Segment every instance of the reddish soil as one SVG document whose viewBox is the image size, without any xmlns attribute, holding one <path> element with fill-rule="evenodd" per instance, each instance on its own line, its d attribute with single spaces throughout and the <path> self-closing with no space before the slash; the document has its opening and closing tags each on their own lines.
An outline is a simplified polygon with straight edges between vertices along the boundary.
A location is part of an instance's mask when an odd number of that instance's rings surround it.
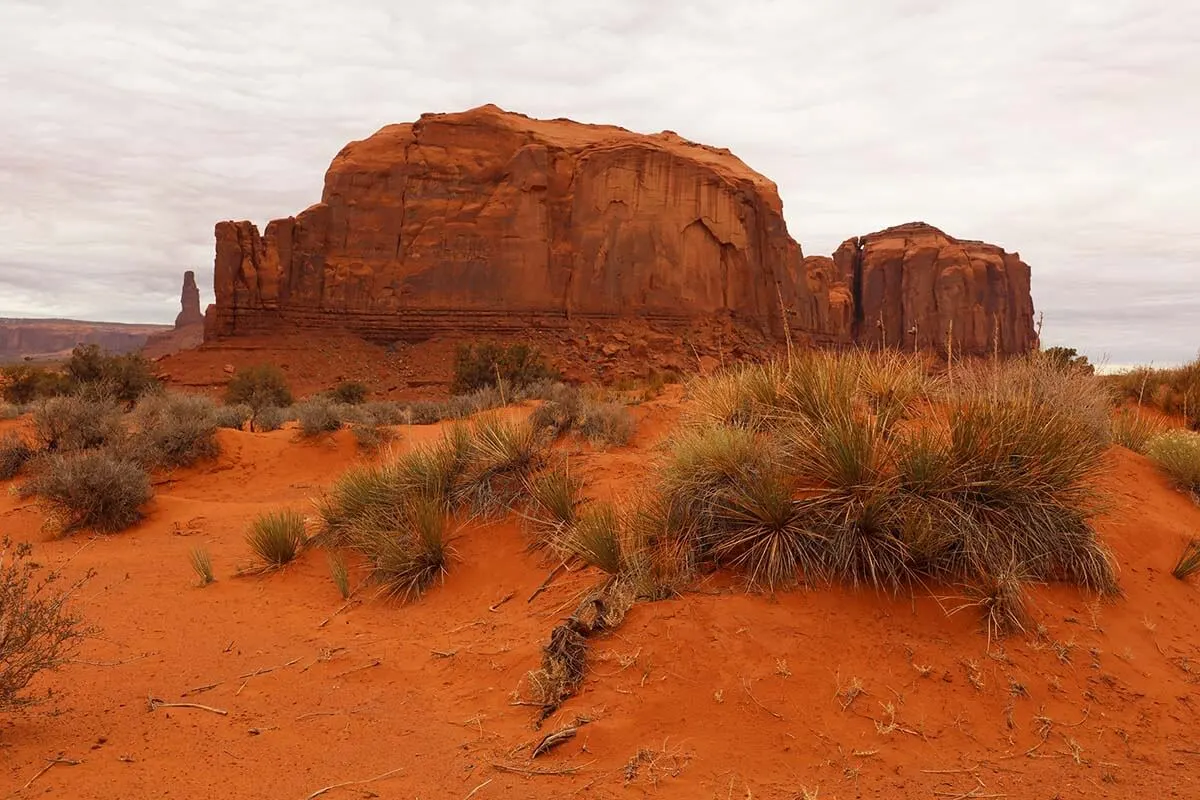
<svg viewBox="0 0 1200 800">
<path fill-rule="evenodd" d="M 526 601 L 554 564 L 530 552 L 515 520 L 468 526 L 457 539 L 458 558 L 444 584 L 409 606 L 370 597 L 343 610 L 322 550 L 311 550 L 278 575 L 234 577 L 248 556 L 243 529 L 256 512 L 281 506 L 311 509 L 310 499 L 359 457 L 348 434 L 306 444 L 282 431 L 268 434 L 221 432 L 224 453 L 217 462 L 164 478 L 147 519 L 133 530 L 111 537 L 47 540 L 37 509 L 0 490 L 0 528 L 34 543 L 36 559 L 75 574 L 94 568 L 83 610 L 103 631 L 72 665 L 44 681 L 56 694 L 53 704 L 8 717 L 0 732 L 0 789 L 15 796 L 305 798 L 324 787 L 391 774 L 373 782 L 331 789 L 323 797 L 526 798 L 799 798 L 1057 798 L 1200 797 L 1200 749 L 1194 732 L 1200 698 L 1200 623 L 1197 588 L 1169 575 L 1185 538 L 1200 531 L 1200 509 L 1175 491 L 1140 457 L 1115 448 L 1103 485 L 1112 507 L 1099 526 L 1121 561 L 1125 598 L 1102 605 L 1071 587 L 1036 589 L 1034 616 L 1046 631 L 990 644 L 970 609 L 947 617 L 955 587 L 936 587 L 900 598 L 840 588 L 754 596 L 718 580 L 678 599 L 634 607 L 619 631 L 593 640 L 585 687 L 538 731 L 533 709 L 512 703 L 526 671 L 539 665 L 541 644 L 598 576 L 589 569 L 568 573 L 532 602 Z M 643 423 L 634 446 L 604 453 L 570 445 L 598 495 L 619 494 L 640 484 L 656 441 L 678 414 L 677 392 L 638 408 Z M 582 716 L 590 719 L 574 739 L 533 761 L 529 750 L 547 733 Z M 218 581 L 196 588 L 187 553 L 198 544 L 212 552 Z M 437 435 L 436 427 L 400 429 L 400 449 Z M 147 697 L 225 709 L 227 716 L 196 708 L 148 708 Z M 38 772 L 58 755 L 81 763 Z M 857 682 L 863 691 L 850 702 L 845 690 Z"/>
</svg>

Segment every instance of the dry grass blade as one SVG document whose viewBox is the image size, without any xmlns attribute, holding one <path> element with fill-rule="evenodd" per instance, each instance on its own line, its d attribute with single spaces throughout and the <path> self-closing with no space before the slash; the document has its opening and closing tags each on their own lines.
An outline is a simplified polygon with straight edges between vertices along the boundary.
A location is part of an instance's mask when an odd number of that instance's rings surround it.
<svg viewBox="0 0 1200 800">
<path fill-rule="evenodd" d="M 312 800 L 335 789 L 351 786 L 356 786 L 363 785 L 379 781 L 401 772 L 405 768 L 401 767 L 367 779 L 346 781 L 330 785 L 317 790 L 305 797 L 304 800 Z"/>
<path fill-rule="evenodd" d="M 1185 580 L 1200 570 L 1200 539 L 1194 539 L 1188 541 L 1171 574 L 1179 580 Z"/>
</svg>

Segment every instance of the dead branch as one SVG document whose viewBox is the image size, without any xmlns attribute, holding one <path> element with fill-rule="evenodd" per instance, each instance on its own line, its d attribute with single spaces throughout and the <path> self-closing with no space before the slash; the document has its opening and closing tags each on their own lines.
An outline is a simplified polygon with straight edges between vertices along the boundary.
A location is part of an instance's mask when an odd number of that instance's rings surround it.
<svg viewBox="0 0 1200 800">
<path fill-rule="evenodd" d="M 340 678 L 353 673 L 375 667 L 381 665 L 382 661 L 379 659 L 374 659 L 374 660 L 366 664 L 345 671 L 334 676 L 335 679 Z"/>
<path fill-rule="evenodd" d="M 531 758 L 536 758 L 548 752 L 552 749 L 574 738 L 578 730 L 574 725 L 551 733 L 545 736 L 533 750 Z"/>
<path fill-rule="evenodd" d="M 186 697 L 191 695 L 200 694 L 215 688 L 223 683 L 223 681 L 216 681 L 218 682 L 192 688 L 185 691 L 181 694 L 182 697 Z"/>
<path fill-rule="evenodd" d="M 405 768 L 401 767 L 368 779 L 347 781 L 330 785 L 314 792 L 307 796 L 304 800 L 312 800 L 335 789 L 355 785 L 362 785 L 381 780 L 402 771 Z"/>
<path fill-rule="evenodd" d="M 548 588 L 550 584 L 567 566 L 567 560 L 564 560 L 551 571 L 543 582 L 533 593 L 528 599 L 526 603 L 531 603 L 543 592 Z"/>
<path fill-rule="evenodd" d="M 148 698 L 148 706 L 150 711 L 154 711 L 160 708 L 192 708 L 218 714 L 226 717 L 230 713 L 226 710 L 200 704 L 190 703 L 182 703 L 166 702 L 160 699 L 152 696 Z"/>
<path fill-rule="evenodd" d="M 768 708 L 759 701 L 753 694 L 749 682 L 743 678 L 742 681 L 743 688 L 748 697 L 761 709 L 772 715 L 774 717 L 780 720 L 785 719 L 782 715 Z"/>
<path fill-rule="evenodd" d="M 589 762 L 583 765 L 548 769 L 527 769 L 503 764 L 496 762 L 492 762 L 491 766 L 498 771 L 531 776 L 555 776 L 576 774 L 594 762 Z"/>
<path fill-rule="evenodd" d="M 515 590 L 510 592 L 490 606 L 488 610 L 494 613 L 498 611 L 499 607 L 505 604 L 515 596 Z"/>
<path fill-rule="evenodd" d="M 477 786 L 469 792 L 463 800 L 468 800 L 472 797 L 479 791 L 486 786 L 491 783 L 493 779 L 489 779 Z"/>
<path fill-rule="evenodd" d="M 55 766 L 59 764 L 70 766 L 75 766 L 83 763 L 79 760 L 74 760 L 65 758 L 61 755 L 51 759 L 46 759 L 47 765 L 40 770 L 25 784 L 21 788 L 18 792 L 23 791 L 28 788 L 39 778 Z"/>
</svg>

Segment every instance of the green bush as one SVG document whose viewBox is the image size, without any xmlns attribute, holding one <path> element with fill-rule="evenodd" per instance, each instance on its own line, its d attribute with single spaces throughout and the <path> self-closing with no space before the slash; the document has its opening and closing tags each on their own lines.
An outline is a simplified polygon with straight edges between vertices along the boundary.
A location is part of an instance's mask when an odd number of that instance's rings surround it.
<svg viewBox="0 0 1200 800">
<path fill-rule="evenodd" d="M 0 438 L 0 480 L 10 480 L 18 475 L 35 454 L 34 450 L 26 440 L 15 432 L 10 431 Z"/>
<path fill-rule="evenodd" d="M 77 396 L 53 397 L 40 402 L 33 408 L 32 419 L 34 441 L 38 449 L 53 453 L 58 452 L 71 452 L 100 448 L 123 440 L 125 432 L 121 410 L 113 401 L 89 401 Z"/>
<path fill-rule="evenodd" d="M 216 438 L 217 422 L 215 404 L 206 397 L 182 394 L 160 394 L 142 399 L 134 409 L 133 416 L 135 431 L 131 438 L 132 453 L 139 462 L 150 468 L 169 468 L 189 466 L 199 461 L 215 458 L 221 450 Z"/>
<path fill-rule="evenodd" d="M 238 369 L 231 378 L 226 388 L 225 402 L 230 405 L 241 404 L 248 405 L 257 412 L 270 407 L 282 408 L 292 404 L 292 395 L 284 373 L 278 367 L 268 364 L 262 364 Z"/>
<path fill-rule="evenodd" d="M 0 367 L 0 394 L 6 402 L 20 406 L 30 404 L 36 400 L 68 394 L 71 388 L 69 379 L 64 374 L 41 367 L 23 364 Z"/>
<path fill-rule="evenodd" d="M 51 513 L 61 520 L 64 534 L 79 529 L 89 529 L 104 533 L 121 531 L 137 523 L 142 517 L 142 508 L 153 496 L 147 472 L 137 463 L 104 450 L 91 450 L 72 454 L 57 453 L 39 459 L 37 467 L 22 489 L 23 494 L 37 496 L 50 507 Z"/>
<path fill-rule="evenodd" d="M 453 394 L 464 394 L 486 387 L 496 387 L 499 381 L 510 388 L 519 389 L 539 381 L 557 379 L 557 373 L 548 366 L 541 352 L 535 348 L 523 343 L 504 345 L 493 343 L 460 345 L 456 353 L 454 368 L 454 376 L 451 390 Z"/>
<path fill-rule="evenodd" d="M 343 381 L 336 385 L 330 392 L 331 399 L 335 402 L 347 405 L 358 405 L 364 403 L 369 393 L 368 387 L 361 382 L 349 381 Z"/>
<path fill-rule="evenodd" d="M 106 352 L 97 345 L 77 345 L 65 366 L 65 371 L 76 392 L 86 389 L 94 397 L 108 396 L 120 402 L 133 403 L 143 395 L 160 387 L 161 383 L 155 376 L 150 362 L 138 353 L 115 355 Z"/>
</svg>

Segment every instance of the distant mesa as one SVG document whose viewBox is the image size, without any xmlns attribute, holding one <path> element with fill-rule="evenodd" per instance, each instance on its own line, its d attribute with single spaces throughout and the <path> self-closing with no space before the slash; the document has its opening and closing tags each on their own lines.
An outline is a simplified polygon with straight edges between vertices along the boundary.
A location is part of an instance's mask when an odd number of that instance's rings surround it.
<svg viewBox="0 0 1200 800">
<path fill-rule="evenodd" d="M 34 319 L 0 318 L 0 364 L 22 361 L 52 361 L 64 358 L 79 344 L 95 344 L 111 352 L 124 353 L 139 350 L 153 334 L 169 330 L 168 326 L 83 321 L 64 319 Z"/>
<path fill-rule="evenodd" d="M 832 257 L 806 257 L 788 234 L 776 185 L 727 151 L 688 141 L 671 132 L 643 136 L 617 127 L 533 119 L 488 105 L 461 113 L 424 115 L 414 123 L 391 125 L 342 149 L 327 171 L 321 201 L 293 217 L 272 221 L 262 233 L 248 221 L 216 224 L 215 301 L 204 316 L 206 341 L 287 329 L 348 331 L 376 341 L 419 341 L 442 334 L 467 335 L 639 324 L 677 332 L 717 324 L 769 342 L 790 335 L 813 344 L 943 347 L 950 331 L 959 352 L 1023 352 L 1035 346 L 1029 267 L 1017 256 L 993 245 L 956 239 L 925 223 L 913 223 L 847 240 Z M 191 315 L 186 282 L 183 317 Z"/>
</svg>

